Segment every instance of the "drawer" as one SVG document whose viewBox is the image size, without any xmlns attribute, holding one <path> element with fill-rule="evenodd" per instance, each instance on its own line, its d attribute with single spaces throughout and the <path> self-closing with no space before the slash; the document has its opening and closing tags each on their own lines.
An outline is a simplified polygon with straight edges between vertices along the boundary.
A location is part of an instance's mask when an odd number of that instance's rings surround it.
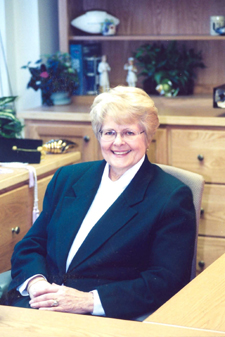
<svg viewBox="0 0 225 337">
<path fill-rule="evenodd" d="M 15 244 L 20 241 L 29 229 L 32 223 L 32 215 L 33 193 L 33 189 L 29 189 L 28 186 L 24 186 L 11 191 L 6 193 L 0 196 L 0 230 L 1 234 L 0 239 L 0 272 L 7 270 L 11 268 L 10 260 Z M 17 226 L 20 230 L 19 233 L 12 232 L 12 228 L 16 228 Z"/>
<path fill-rule="evenodd" d="M 224 239 L 220 238 L 216 238 L 206 237 L 199 236 L 198 239 L 197 260 L 197 264 L 196 269 L 198 274 L 206 268 L 222 255 L 225 253 L 225 237 Z"/>
<path fill-rule="evenodd" d="M 33 188 L 29 188 L 28 185 L 24 185 L 9 192 L 0 195 L 0 229 L 1 233 L 0 240 L 0 272 L 6 271 L 12 267 L 10 262 L 14 247 L 16 243 L 22 239 L 32 225 L 33 194 Z M 41 213 L 42 207 L 43 199 L 47 185 L 52 177 L 52 175 L 39 180 L 38 183 L 38 188 L 39 210 Z M 19 233 L 13 232 L 12 229 L 17 227 L 19 227 Z"/>
<path fill-rule="evenodd" d="M 203 214 L 201 215 L 199 227 L 199 234 L 203 235 L 214 236 L 218 236 L 225 237 L 225 186 L 221 185 L 209 184 L 205 184 L 204 189 L 202 203 Z"/>
<path fill-rule="evenodd" d="M 179 128 L 170 130 L 169 164 L 175 166 L 189 170 L 203 175 L 206 182 L 225 183 L 225 131 L 215 130 L 207 130 L 185 129 Z"/>
</svg>

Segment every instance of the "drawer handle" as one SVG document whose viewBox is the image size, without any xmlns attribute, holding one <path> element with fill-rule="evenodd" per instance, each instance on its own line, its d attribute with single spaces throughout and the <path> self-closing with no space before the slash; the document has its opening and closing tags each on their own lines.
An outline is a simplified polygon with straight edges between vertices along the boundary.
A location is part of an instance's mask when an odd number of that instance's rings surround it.
<svg viewBox="0 0 225 337">
<path fill-rule="evenodd" d="M 197 158 L 199 161 L 203 161 L 204 160 L 204 156 L 200 154 L 199 154 Z"/>
<path fill-rule="evenodd" d="M 14 227 L 16 228 L 12 228 L 12 233 L 19 234 L 20 232 L 20 227 Z"/>
<path fill-rule="evenodd" d="M 204 208 L 201 208 L 200 215 L 202 216 L 204 213 Z"/>
<path fill-rule="evenodd" d="M 86 134 L 83 138 L 85 142 L 89 142 L 90 141 L 90 137 L 87 135 Z"/>
<path fill-rule="evenodd" d="M 202 269 L 204 268 L 205 264 L 206 263 L 202 260 L 198 262 L 199 267 Z"/>
</svg>

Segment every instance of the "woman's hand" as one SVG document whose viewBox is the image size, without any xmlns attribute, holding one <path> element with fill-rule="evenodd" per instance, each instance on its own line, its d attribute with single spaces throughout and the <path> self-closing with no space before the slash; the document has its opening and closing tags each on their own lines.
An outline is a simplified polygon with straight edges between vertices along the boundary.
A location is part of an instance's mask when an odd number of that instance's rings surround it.
<svg viewBox="0 0 225 337">
<path fill-rule="evenodd" d="M 29 284 L 28 282 L 27 290 L 29 294 L 31 299 L 33 299 L 38 293 L 43 292 L 48 292 L 50 287 L 52 287 L 52 286 L 46 279 L 41 276 L 39 276 L 30 280 Z"/>
<path fill-rule="evenodd" d="M 30 302 L 30 307 L 42 310 L 56 311 L 72 313 L 83 314 L 88 313 L 92 313 L 94 308 L 94 301 L 92 293 L 79 291 L 75 289 L 69 287 L 56 285 L 57 284 L 53 284 L 48 288 L 39 290 L 37 292 Z"/>
</svg>

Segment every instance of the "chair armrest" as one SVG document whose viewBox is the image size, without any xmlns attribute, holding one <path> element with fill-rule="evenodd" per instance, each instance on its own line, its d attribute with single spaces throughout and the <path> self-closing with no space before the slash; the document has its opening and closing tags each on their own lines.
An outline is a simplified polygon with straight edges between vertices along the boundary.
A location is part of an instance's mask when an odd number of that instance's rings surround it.
<svg viewBox="0 0 225 337">
<path fill-rule="evenodd" d="M 2 297 L 5 292 L 6 294 L 6 292 L 11 281 L 11 270 L 1 273 L 0 274 L 0 298 Z"/>
</svg>

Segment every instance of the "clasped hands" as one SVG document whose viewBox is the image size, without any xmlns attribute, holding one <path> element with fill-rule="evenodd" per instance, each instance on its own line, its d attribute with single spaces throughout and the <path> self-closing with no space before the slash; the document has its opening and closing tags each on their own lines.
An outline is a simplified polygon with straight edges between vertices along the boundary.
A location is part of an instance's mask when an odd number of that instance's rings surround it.
<svg viewBox="0 0 225 337">
<path fill-rule="evenodd" d="M 72 313 L 83 314 L 88 313 L 92 313 L 94 308 L 94 301 L 92 293 L 79 291 L 75 289 L 68 287 L 64 286 L 60 286 L 56 284 L 51 284 L 41 276 L 31 280 L 28 285 L 27 290 L 29 294 L 31 299 L 29 303 L 32 308 L 42 310 L 56 311 Z"/>
</svg>

